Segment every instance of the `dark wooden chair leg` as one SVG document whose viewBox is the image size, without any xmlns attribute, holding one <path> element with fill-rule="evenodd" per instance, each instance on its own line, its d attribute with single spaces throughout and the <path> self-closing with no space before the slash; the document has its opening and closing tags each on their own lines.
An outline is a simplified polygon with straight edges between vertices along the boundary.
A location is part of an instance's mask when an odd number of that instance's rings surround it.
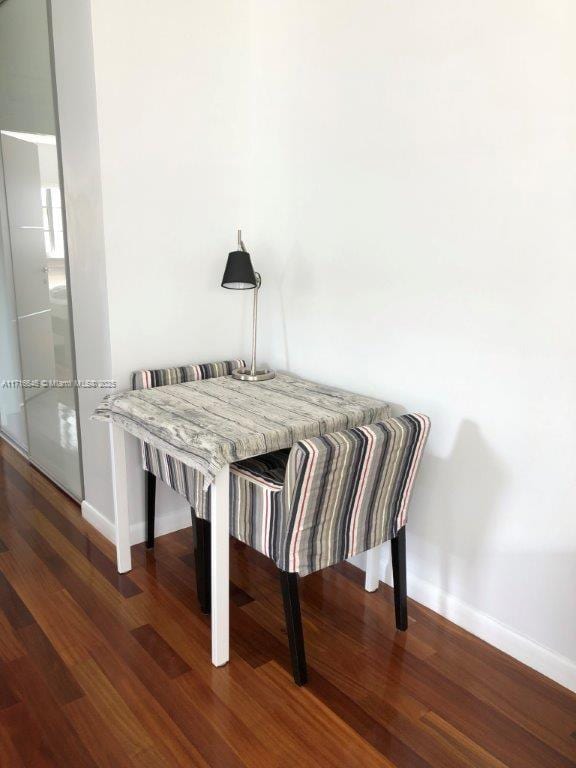
<svg viewBox="0 0 576 768">
<path fill-rule="evenodd" d="M 300 686 L 307 682 L 307 669 L 299 599 L 298 582 L 298 574 L 280 571 L 280 577 L 285 615 L 291 658 L 293 674 L 295 683 Z"/>
<path fill-rule="evenodd" d="M 406 542 L 405 525 L 398 532 L 396 537 L 391 540 L 391 545 L 393 576 L 396 626 L 398 630 L 406 631 L 408 624 L 407 601 L 406 562 Z"/>
<path fill-rule="evenodd" d="M 195 531 L 196 546 L 195 551 L 196 579 L 198 599 L 202 613 L 206 614 L 210 614 L 211 610 L 211 529 L 209 521 L 197 517 L 192 508 L 192 518 Z"/>
<path fill-rule="evenodd" d="M 146 547 L 150 548 L 154 547 L 155 504 L 156 492 L 156 476 L 152 473 L 146 470 L 145 471 L 145 497 L 146 519 Z"/>
</svg>

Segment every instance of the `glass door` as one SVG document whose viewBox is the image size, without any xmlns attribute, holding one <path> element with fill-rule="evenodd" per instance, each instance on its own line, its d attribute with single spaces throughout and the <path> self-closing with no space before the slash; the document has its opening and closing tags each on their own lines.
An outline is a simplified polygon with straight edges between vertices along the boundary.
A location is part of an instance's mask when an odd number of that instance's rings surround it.
<svg viewBox="0 0 576 768">
<path fill-rule="evenodd" d="M 2 429 L 28 451 L 30 459 L 49 476 L 78 499 L 82 494 L 77 422 L 77 410 L 64 222 L 53 98 L 47 12 L 45 0 L 6 0 L 0 6 L 0 29 L 19 37 L 19 49 L 28 53 L 35 46 L 33 57 L 37 82 L 31 87 L 27 76 L 30 62 L 15 51 L 12 61 L 4 62 L 4 54 L 0 53 L 0 67 L 7 65 L 12 73 L 10 89 L 0 90 L 0 154 L 4 199 L 0 211 L 4 216 L 3 228 L 4 278 L 12 281 L 12 292 L 6 288 L 0 295 L 3 323 L 0 329 L 7 349 L 17 347 L 18 354 L 13 354 L 11 372 L 19 367 L 22 385 L 18 388 L 5 385 L 3 399 L 6 403 Z M 19 440 L 11 427 L 9 414 L 19 430 Z M 23 422 L 26 427 L 26 437 L 22 436 Z M 0 30 L 0 51 L 4 34 Z M 0 379 L 4 379 L 7 371 L 2 370 Z"/>
</svg>

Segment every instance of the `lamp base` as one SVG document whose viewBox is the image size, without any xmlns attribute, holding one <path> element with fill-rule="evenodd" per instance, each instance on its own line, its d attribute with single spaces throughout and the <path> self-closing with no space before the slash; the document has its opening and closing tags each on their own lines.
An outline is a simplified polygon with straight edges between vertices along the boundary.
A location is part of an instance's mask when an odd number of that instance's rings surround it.
<svg viewBox="0 0 576 768">
<path fill-rule="evenodd" d="M 244 381 L 257 382 L 271 379 L 275 377 L 276 373 L 275 371 L 268 369 L 255 369 L 254 373 L 251 372 L 251 368 L 247 367 L 239 368 L 232 371 L 232 377 Z"/>
</svg>

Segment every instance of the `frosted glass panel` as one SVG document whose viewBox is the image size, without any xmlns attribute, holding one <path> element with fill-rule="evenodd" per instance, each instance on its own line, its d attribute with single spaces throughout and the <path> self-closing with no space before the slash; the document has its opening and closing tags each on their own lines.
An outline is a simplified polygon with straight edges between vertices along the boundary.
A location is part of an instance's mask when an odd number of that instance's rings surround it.
<svg viewBox="0 0 576 768">
<path fill-rule="evenodd" d="M 25 450 L 28 446 L 25 419 L 23 390 L 11 384 L 21 378 L 17 326 L 17 319 L 14 299 L 11 266 L 9 256 L 2 244 L 8 240 L 5 230 L 2 237 L 0 231 L 0 428 L 16 443 Z M 0 224 L 5 224 L 4 220 Z"/>
<path fill-rule="evenodd" d="M 2 407 L 2 430 L 28 450 L 31 460 L 74 496 L 81 497 L 81 484 L 73 358 L 62 200 L 52 94 L 46 0 L 5 0 L 0 6 L 0 154 L 5 197 L 0 206 L 3 229 L 4 274 L 1 313 L 0 339 L 3 343 L 0 378 L 21 378 L 29 383 L 20 389 L 0 391 Z"/>
</svg>

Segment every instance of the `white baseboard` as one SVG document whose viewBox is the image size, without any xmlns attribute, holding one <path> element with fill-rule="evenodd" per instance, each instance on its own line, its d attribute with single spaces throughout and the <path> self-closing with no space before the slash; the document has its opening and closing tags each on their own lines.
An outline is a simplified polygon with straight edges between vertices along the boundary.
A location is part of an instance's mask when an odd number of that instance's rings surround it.
<svg viewBox="0 0 576 768">
<path fill-rule="evenodd" d="M 576 693 L 576 663 L 542 645 L 487 614 L 473 607 L 454 596 L 445 592 L 438 587 L 408 573 L 408 592 L 410 597 L 507 654 Z"/>
<path fill-rule="evenodd" d="M 459 598 L 446 592 L 439 587 L 407 572 L 408 596 L 500 650 L 576 693 L 576 662 L 551 650 L 476 608 L 466 603 Z M 380 580 L 392 586 L 392 579 L 389 552 L 384 546 L 380 561 Z M 353 564 L 365 569 L 365 559 L 362 555 L 352 559 Z"/>
<path fill-rule="evenodd" d="M 174 512 L 164 515 L 157 515 L 155 523 L 155 533 L 157 537 L 191 526 L 191 518 L 189 508 L 181 511 Z M 82 517 L 111 542 L 115 543 L 115 525 L 87 501 L 83 501 L 81 505 Z M 130 524 L 130 538 L 131 546 L 145 541 L 145 521 Z"/>
<path fill-rule="evenodd" d="M 114 543 L 115 541 L 115 525 L 106 517 L 88 502 L 85 499 L 81 504 L 81 509 L 82 517 L 107 539 Z"/>
</svg>

